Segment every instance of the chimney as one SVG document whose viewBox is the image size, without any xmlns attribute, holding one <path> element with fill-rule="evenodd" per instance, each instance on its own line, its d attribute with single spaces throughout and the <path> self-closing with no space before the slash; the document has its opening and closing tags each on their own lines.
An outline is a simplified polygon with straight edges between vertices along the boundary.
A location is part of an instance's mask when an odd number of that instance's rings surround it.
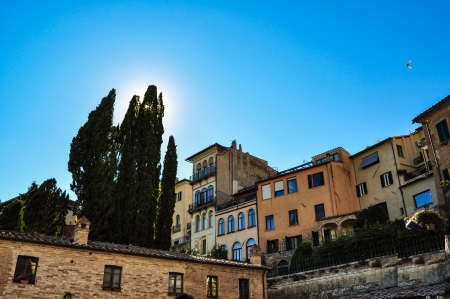
<svg viewBox="0 0 450 299">
<path fill-rule="evenodd" d="M 90 223 L 87 218 L 84 216 L 80 218 L 76 224 L 73 236 L 73 241 L 78 244 L 87 245 L 88 241 L 89 229 Z"/>
<path fill-rule="evenodd" d="M 262 254 L 260 249 L 258 245 L 256 244 L 255 244 L 251 247 L 250 252 L 250 264 L 261 265 L 262 263 Z"/>
</svg>

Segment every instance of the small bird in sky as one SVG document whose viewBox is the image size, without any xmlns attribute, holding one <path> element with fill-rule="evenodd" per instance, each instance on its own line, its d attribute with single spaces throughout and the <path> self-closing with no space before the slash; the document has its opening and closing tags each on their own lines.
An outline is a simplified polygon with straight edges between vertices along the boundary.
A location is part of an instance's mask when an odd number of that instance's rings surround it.
<svg viewBox="0 0 450 299">
<path fill-rule="evenodd" d="M 413 61 L 409 60 L 406 65 L 409 69 L 412 69 L 411 62 Z"/>
</svg>

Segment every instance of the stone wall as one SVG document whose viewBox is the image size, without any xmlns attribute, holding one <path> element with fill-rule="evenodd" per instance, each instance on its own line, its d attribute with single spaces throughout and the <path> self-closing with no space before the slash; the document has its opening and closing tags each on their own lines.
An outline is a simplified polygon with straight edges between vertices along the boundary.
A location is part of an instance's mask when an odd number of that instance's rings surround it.
<svg viewBox="0 0 450 299">
<path fill-rule="evenodd" d="M 413 256 L 409 258 L 398 259 L 396 255 L 358 262 L 345 265 L 268 279 L 269 291 L 269 299 L 306 298 L 310 299 L 327 298 L 410 298 L 418 296 L 443 296 L 446 292 L 445 287 L 446 283 L 444 279 L 446 272 L 445 260 L 446 256 L 445 251 L 435 253 Z"/>
</svg>

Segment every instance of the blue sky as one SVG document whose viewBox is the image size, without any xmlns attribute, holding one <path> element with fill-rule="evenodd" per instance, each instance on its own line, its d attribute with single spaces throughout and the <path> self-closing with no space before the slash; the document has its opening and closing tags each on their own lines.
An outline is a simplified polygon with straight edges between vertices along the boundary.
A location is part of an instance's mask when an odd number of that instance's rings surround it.
<svg viewBox="0 0 450 299">
<path fill-rule="evenodd" d="M 112 88 L 116 88 L 115 124 L 121 122 L 129 102 L 134 94 L 143 95 L 148 85 L 156 85 L 163 94 L 166 108 L 163 157 L 169 135 L 174 135 L 178 154 L 178 178 L 189 178 L 193 167 L 184 159 L 216 142 L 228 147 L 234 139 L 244 151 L 268 161 L 269 165 L 281 171 L 310 160 L 312 156 L 340 146 L 353 154 L 386 137 L 407 134 L 419 126 L 410 122 L 413 118 L 450 93 L 450 27 L 447 22 L 450 9 L 450 1 L 123 1 L 0 1 L 0 200 L 4 201 L 26 191 L 33 181 L 40 183 L 49 178 L 55 178 L 60 188 L 69 192 L 71 199 L 77 199 L 70 190 L 71 176 L 67 169 L 71 140 L 86 121 L 89 113 Z M 406 67 L 407 60 L 412 60 L 412 70 Z"/>
</svg>

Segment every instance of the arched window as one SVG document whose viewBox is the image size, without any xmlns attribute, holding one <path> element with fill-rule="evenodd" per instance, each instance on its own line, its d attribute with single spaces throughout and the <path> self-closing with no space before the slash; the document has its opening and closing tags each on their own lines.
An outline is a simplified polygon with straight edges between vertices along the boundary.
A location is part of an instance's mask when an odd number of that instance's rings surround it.
<svg viewBox="0 0 450 299">
<path fill-rule="evenodd" d="M 209 202 L 213 200 L 214 196 L 214 188 L 211 184 L 209 187 L 208 185 L 207 196 L 207 201 Z"/>
<path fill-rule="evenodd" d="M 201 192 L 201 201 L 202 203 L 206 203 L 206 196 L 207 192 L 206 188 L 203 188 Z"/>
<path fill-rule="evenodd" d="M 213 218 L 213 211 L 209 211 L 209 227 L 212 228 L 213 226 L 214 221 Z"/>
<path fill-rule="evenodd" d="M 203 167 L 204 173 L 205 175 L 209 173 L 208 172 L 207 162 L 205 159 L 203 162 Z"/>
<path fill-rule="evenodd" d="M 196 217 L 196 232 L 199 232 L 200 230 L 200 226 L 201 228 L 200 223 L 200 217 L 198 214 Z"/>
<path fill-rule="evenodd" d="M 196 206 L 199 206 L 201 203 L 200 195 L 200 191 L 196 191 L 195 196 L 195 200 Z"/>
<path fill-rule="evenodd" d="M 233 260 L 240 261 L 242 260 L 242 247 L 240 243 L 238 242 L 236 242 L 233 246 Z"/>
<path fill-rule="evenodd" d="M 233 232 L 235 231 L 234 216 L 230 215 L 232 216 L 229 216 L 228 221 L 228 233 Z"/>
<path fill-rule="evenodd" d="M 254 238 L 253 240 L 252 238 L 248 240 L 247 243 L 247 258 L 249 261 L 250 257 L 250 251 L 252 246 L 256 244 L 254 240 Z"/>
<path fill-rule="evenodd" d="M 242 213 L 239 213 L 238 218 L 238 230 L 246 229 L 245 228 L 245 218 L 244 213 L 240 212 Z"/>
<path fill-rule="evenodd" d="M 289 267 L 289 263 L 285 260 L 281 260 L 278 264 L 278 274 L 280 275 L 284 275 L 288 274 Z"/>
<path fill-rule="evenodd" d="M 198 163 L 197 166 L 197 176 L 200 177 L 202 176 L 201 165 L 201 163 Z"/>
<path fill-rule="evenodd" d="M 218 222 L 218 235 L 224 235 L 225 233 L 225 223 L 223 218 L 220 218 Z"/>
<path fill-rule="evenodd" d="M 253 227 L 256 226 L 256 217 L 254 209 L 250 209 L 248 213 L 248 225 L 249 227 Z"/>
<path fill-rule="evenodd" d="M 202 214 L 203 230 L 206 230 L 207 228 L 207 222 L 206 213 L 204 213 Z"/>
</svg>

